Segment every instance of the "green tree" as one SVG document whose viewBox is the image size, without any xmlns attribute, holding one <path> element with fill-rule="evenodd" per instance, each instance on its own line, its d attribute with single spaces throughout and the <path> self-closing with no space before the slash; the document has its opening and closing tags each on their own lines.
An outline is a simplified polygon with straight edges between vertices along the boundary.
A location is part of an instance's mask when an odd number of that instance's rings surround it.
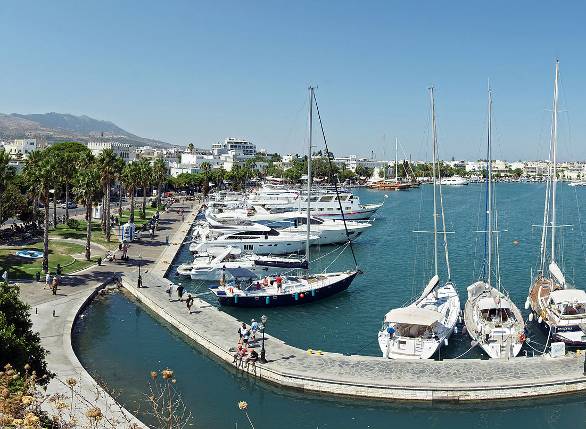
<svg viewBox="0 0 586 429">
<path fill-rule="evenodd" d="M 49 227 L 49 192 L 54 182 L 54 159 L 48 156 L 46 151 L 35 151 L 30 154 L 25 164 L 24 173 L 26 180 L 29 189 L 33 189 L 40 196 L 44 206 L 43 260 L 42 264 L 44 273 L 48 273 L 49 265 L 48 259 L 49 255 L 48 245 L 49 241 L 48 233 Z"/>
<path fill-rule="evenodd" d="M 99 155 L 97 159 L 97 166 L 100 172 L 100 181 L 103 189 L 104 201 L 103 214 L 104 214 L 106 241 L 111 242 L 111 202 L 111 189 L 114 182 L 119 176 L 121 172 L 120 168 L 121 166 L 118 160 L 119 158 L 112 149 L 104 149 Z"/>
<path fill-rule="evenodd" d="M 161 195 L 163 188 L 163 184 L 167 181 L 168 175 L 168 170 L 167 166 L 165 162 L 162 158 L 157 158 L 153 164 L 153 179 L 157 186 L 157 207 L 159 207 L 161 203 Z"/>
<path fill-rule="evenodd" d="M 10 158 L 8 153 L 1 149 L 0 152 L 0 226 L 10 218 L 16 214 L 16 208 L 19 206 L 15 204 L 15 198 L 20 199 L 20 193 L 17 184 L 15 168 L 9 165 Z"/>
<path fill-rule="evenodd" d="M 0 364 L 2 368 L 9 363 L 18 371 L 24 372 L 25 365 L 30 365 L 32 371 L 35 371 L 41 383 L 46 385 L 51 375 L 47 369 L 46 358 L 46 351 L 41 347 L 39 334 L 33 331 L 29 313 L 30 307 L 19 299 L 19 286 L 12 286 L 0 281 L 0 356 L 2 360 Z"/>
<path fill-rule="evenodd" d="M 142 200 L 142 207 L 140 216 L 142 220 L 146 218 L 146 210 L 147 190 L 150 188 L 152 181 L 153 170 L 149 160 L 145 159 L 138 160 L 138 169 L 139 183 L 142 190 L 143 197 Z"/>
<path fill-rule="evenodd" d="M 208 162 L 203 162 L 201 165 L 201 169 L 203 173 L 204 180 L 203 185 L 203 194 L 204 198 L 208 195 L 209 191 L 209 180 L 210 176 L 211 166 Z"/>
<path fill-rule="evenodd" d="M 46 149 L 45 151 L 55 158 L 55 166 L 56 182 L 63 185 L 65 189 L 65 202 L 66 206 L 65 211 L 65 219 L 69 219 L 69 209 L 68 204 L 70 200 L 70 188 L 77 172 L 77 166 L 80 158 L 83 154 L 91 152 L 86 146 L 81 143 L 72 141 L 70 142 L 60 142 L 53 145 Z"/>
<path fill-rule="evenodd" d="M 78 199 L 86 207 L 86 235 L 85 258 L 89 261 L 91 256 L 92 213 L 93 204 L 99 200 L 102 194 L 101 180 L 101 173 L 99 166 L 94 157 L 91 153 L 85 153 L 79 158 L 78 165 L 79 169 L 74 182 L 74 191 Z"/>
<path fill-rule="evenodd" d="M 128 193 L 130 193 L 130 212 L 129 221 L 132 222 L 134 221 L 134 216 L 135 198 L 136 190 L 140 185 L 140 173 L 138 163 L 137 161 L 126 164 L 122 172 L 121 179 L 124 186 Z"/>
</svg>

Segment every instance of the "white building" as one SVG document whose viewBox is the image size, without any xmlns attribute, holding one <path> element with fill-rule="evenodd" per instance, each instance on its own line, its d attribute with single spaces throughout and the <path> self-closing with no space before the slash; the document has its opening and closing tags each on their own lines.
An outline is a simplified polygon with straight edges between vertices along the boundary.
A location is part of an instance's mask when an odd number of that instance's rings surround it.
<svg viewBox="0 0 586 429">
<path fill-rule="evenodd" d="M 30 153 L 37 149 L 37 143 L 36 139 L 16 139 L 4 144 L 4 150 L 13 158 L 27 158 Z"/>
<path fill-rule="evenodd" d="M 256 145 L 248 141 L 243 139 L 233 138 L 226 138 L 223 143 L 216 143 L 212 144 L 212 149 L 213 155 L 220 156 L 232 152 L 236 159 L 246 159 L 251 158 L 255 156 L 257 152 Z"/>
<path fill-rule="evenodd" d="M 103 151 L 107 149 L 112 149 L 114 153 L 125 161 L 126 163 L 134 161 L 136 158 L 136 151 L 135 147 L 129 144 L 112 141 L 91 141 L 87 143 L 88 150 L 89 148 L 93 155 L 97 156 Z"/>
</svg>

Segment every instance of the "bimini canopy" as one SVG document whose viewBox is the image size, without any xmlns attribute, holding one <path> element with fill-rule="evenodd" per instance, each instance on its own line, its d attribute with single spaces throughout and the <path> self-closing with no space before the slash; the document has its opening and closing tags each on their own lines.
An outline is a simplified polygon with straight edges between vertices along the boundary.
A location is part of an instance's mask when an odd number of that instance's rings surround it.
<svg viewBox="0 0 586 429">
<path fill-rule="evenodd" d="M 481 311 L 486 310 L 502 308 L 510 308 L 510 304 L 509 304 L 508 300 L 501 298 L 500 299 L 492 296 L 488 297 L 483 297 L 478 300 L 477 306 Z"/>
<path fill-rule="evenodd" d="M 255 273 L 247 269 L 243 268 L 225 268 L 224 271 L 229 274 L 233 276 L 236 279 L 253 279 L 258 277 Z"/>
<path fill-rule="evenodd" d="M 557 290 L 550 293 L 550 298 L 552 302 L 556 304 L 563 303 L 586 303 L 586 292 L 582 290 L 576 289 L 563 289 L 561 290 Z"/>
<path fill-rule="evenodd" d="M 442 314 L 436 311 L 417 307 L 405 307 L 394 309 L 387 313 L 385 317 L 385 322 L 390 323 L 430 326 L 437 322 L 443 318 Z"/>
</svg>

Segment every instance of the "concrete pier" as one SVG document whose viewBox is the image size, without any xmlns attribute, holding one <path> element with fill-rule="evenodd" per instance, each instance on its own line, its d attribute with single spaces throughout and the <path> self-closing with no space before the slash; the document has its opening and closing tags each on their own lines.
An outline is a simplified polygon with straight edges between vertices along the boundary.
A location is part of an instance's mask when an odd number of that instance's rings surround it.
<svg viewBox="0 0 586 429">
<path fill-rule="evenodd" d="M 269 336 L 266 342 L 268 364 L 257 364 L 256 371 L 250 371 L 251 376 L 285 387 L 320 393 L 392 400 L 443 401 L 465 401 L 498 400 L 571 393 L 586 390 L 586 378 L 584 374 L 584 356 L 572 353 L 560 358 L 552 358 L 545 356 L 530 358 L 521 357 L 508 360 L 483 360 L 475 359 L 407 361 L 388 360 L 377 357 L 352 355 L 348 356 L 336 353 L 310 354 L 306 351 L 291 346 L 276 338 Z M 164 276 L 188 230 L 188 225 L 183 225 L 154 269 L 143 275 L 144 288 L 137 289 L 137 272 L 125 273 L 122 283 L 127 290 L 154 313 L 227 364 L 232 365 L 234 348 L 237 341 L 237 330 L 241 322 L 217 308 L 198 298 L 189 315 L 184 302 L 170 302 L 165 290 L 170 281 Z"/>
</svg>

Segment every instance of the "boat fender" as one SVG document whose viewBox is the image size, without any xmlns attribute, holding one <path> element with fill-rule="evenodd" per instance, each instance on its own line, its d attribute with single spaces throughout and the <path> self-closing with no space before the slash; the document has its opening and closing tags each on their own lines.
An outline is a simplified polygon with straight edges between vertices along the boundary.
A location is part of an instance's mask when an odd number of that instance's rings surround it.
<svg viewBox="0 0 586 429">
<path fill-rule="evenodd" d="M 294 298 L 296 302 L 299 298 L 299 295 L 296 291 L 296 293 L 294 293 Z"/>
<path fill-rule="evenodd" d="M 302 299 L 303 299 L 305 295 L 302 293 L 300 295 L 301 300 Z"/>
<path fill-rule="evenodd" d="M 444 342 L 445 346 L 448 346 L 448 339 L 446 338 L 445 337 Z"/>
<path fill-rule="evenodd" d="M 525 342 L 526 338 L 525 334 L 524 333 L 520 333 L 519 336 L 519 342 L 521 343 Z"/>
<path fill-rule="evenodd" d="M 458 332 L 458 328 L 456 327 L 454 327 L 454 333 L 457 334 Z"/>
<path fill-rule="evenodd" d="M 529 316 L 529 321 L 530 321 L 532 322 L 534 318 L 534 314 L 532 313 L 530 313 Z"/>
<path fill-rule="evenodd" d="M 543 318 L 540 316 L 538 319 L 538 323 L 540 323 L 540 325 L 543 321 Z"/>
<path fill-rule="evenodd" d="M 238 303 L 238 295 L 234 295 L 234 302 L 235 304 Z"/>
<path fill-rule="evenodd" d="M 314 296 L 315 296 L 315 289 L 312 289 L 311 291 L 311 295 Z"/>
<path fill-rule="evenodd" d="M 265 299 L 265 303 L 268 305 L 270 302 L 270 297 L 267 296 Z"/>
<path fill-rule="evenodd" d="M 530 302 L 528 298 L 525 303 L 525 308 L 527 311 L 530 307 Z"/>
</svg>

